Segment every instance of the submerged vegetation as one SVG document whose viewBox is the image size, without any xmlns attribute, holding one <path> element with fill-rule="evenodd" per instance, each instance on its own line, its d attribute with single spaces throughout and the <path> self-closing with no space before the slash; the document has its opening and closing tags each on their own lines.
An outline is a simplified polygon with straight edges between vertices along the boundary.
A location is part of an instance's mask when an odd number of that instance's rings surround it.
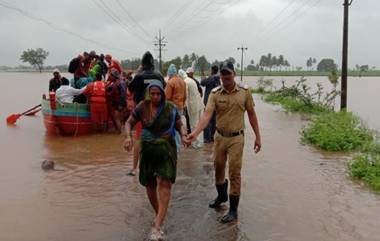
<svg viewBox="0 0 380 241">
<path fill-rule="evenodd" d="M 352 161 L 348 165 L 349 172 L 352 177 L 359 180 L 363 181 L 373 188 L 375 191 L 380 192 L 380 147 L 378 146 L 377 152 L 369 152 L 360 154 L 354 157 Z"/>
<path fill-rule="evenodd" d="M 302 142 L 314 145 L 324 150 L 333 151 L 354 151 L 361 150 L 370 144 L 373 139 L 372 133 L 363 125 L 358 117 L 349 112 L 328 112 L 317 116 L 312 120 L 308 127 L 307 127 L 302 130 Z"/>
<path fill-rule="evenodd" d="M 354 151 L 358 153 L 348 164 L 349 174 L 354 178 L 363 181 L 380 193 L 380 139 L 377 133 L 368 129 L 359 117 L 350 112 L 343 111 L 339 112 L 334 111 L 335 98 L 340 94 L 337 90 L 338 80 L 336 73 L 332 72 L 328 77 L 333 87 L 330 92 L 325 92 L 321 84 L 318 83 L 314 92 L 306 83 L 306 79 L 302 78 L 288 88 L 283 81 L 281 88 L 275 90 L 272 80 L 265 80 L 263 77 L 258 80 L 257 87 L 251 92 L 263 94 L 263 98 L 265 102 L 280 104 L 286 111 L 306 114 L 310 116 L 311 120 L 307 126 L 301 132 L 301 138 L 303 143 L 309 144 L 328 151 Z"/>
<path fill-rule="evenodd" d="M 264 98 L 265 102 L 276 103 L 281 104 L 287 111 L 314 114 L 333 111 L 335 98 L 339 93 L 336 89 L 336 87 L 331 91 L 325 94 L 322 84 L 317 83 L 317 89 L 313 92 L 310 87 L 306 83 L 307 80 L 302 77 L 294 84 L 289 87 L 286 86 L 284 81 L 282 82 L 282 86 L 279 90 L 274 90 L 273 81 L 269 80 L 264 80 L 264 78 L 260 78 L 257 84 L 257 88 L 252 91 L 255 93 L 259 93 L 266 94 Z"/>
</svg>

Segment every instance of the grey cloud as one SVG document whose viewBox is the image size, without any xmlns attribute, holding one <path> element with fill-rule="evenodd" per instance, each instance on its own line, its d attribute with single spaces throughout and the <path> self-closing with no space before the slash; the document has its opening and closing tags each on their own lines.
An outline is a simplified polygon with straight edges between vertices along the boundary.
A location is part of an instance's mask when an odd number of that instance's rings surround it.
<svg viewBox="0 0 380 241">
<path fill-rule="evenodd" d="M 153 39 L 161 27 L 168 41 L 167 50 L 164 54 L 165 59 L 193 52 L 206 55 L 210 61 L 231 56 L 239 58 L 239 53 L 236 49 L 241 43 L 249 47 L 245 59 L 258 59 L 260 55 L 270 52 L 277 55 L 282 53 L 295 65 L 304 66 L 307 57 L 333 57 L 340 63 L 343 5 L 343 0 L 321 0 L 319 4 L 284 27 L 270 33 L 264 38 L 260 37 L 266 30 L 276 24 L 267 25 L 270 20 L 291 1 L 269 0 L 245 0 L 235 1 L 233 5 L 217 14 L 214 13 L 220 6 L 213 4 L 203 11 L 201 10 L 210 1 L 200 0 L 189 1 L 183 0 L 150 1 L 146 0 L 119 0 L 135 20 L 147 31 L 150 36 L 146 36 L 137 25 L 129 19 L 126 12 L 118 5 L 117 0 L 103 0 L 128 26 L 129 30 L 125 30 L 108 16 L 91 0 L 72 0 L 58 1 L 37 0 L 31 1 L 21 0 L 3 1 L 21 8 L 36 16 L 46 19 L 90 39 L 124 51 L 120 51 L 88 42 L 76 37 L 54 30 L 42 23 L 28 19 L 14 11 L 0 7 L 0 27 L 2 31 L 2 44 L 0 48 L 0 64 L 16 65 L 20 63 L 19 58 L 22 51 L 28 48 L 43 47 L 51 53 L 46 64 L 58 64 L 68 62 L 73 56 L 84 50 L 94 49 L 98 52 L 109 52 L 119 58 L 140 57 L 146 49 L 154 52 Z M 360 1 L 354 0 L 351 10 L 350 21 L 350 65 L 365 64 L 376 65 L 379 52 L 377 44 L 380 34 L 375 31 L 380 22 L 377 12 L 380 7 L 380 1 Z M 279 21 L 288 21 L 289 10 Z M 144 40 L 132 35 L 138 33 Z"/>
</svg>

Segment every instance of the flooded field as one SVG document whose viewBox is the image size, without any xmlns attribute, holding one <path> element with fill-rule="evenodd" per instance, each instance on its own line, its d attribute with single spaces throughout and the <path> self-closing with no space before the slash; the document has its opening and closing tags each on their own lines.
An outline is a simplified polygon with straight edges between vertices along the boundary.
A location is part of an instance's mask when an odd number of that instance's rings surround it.
<svg viewBox="0 0 380 241">
<path fill-rule="evenodd" d="M 263 150 L 257 155 L 253 154 L 253 134 L 251 128 L 247 129 L 242 178 L 242 195 L 238 223 L 223 225 L 217 221 L 227 209 L 215 210 L 209 209 L 207 204 L 215 195 L 213 180 L 212 145 L 207 145 L 200 150 L 187 149 L 181 152 L 178 162 L 178 174 L 164 231 L 168 234 L 168 240 L 181 241 L 304 241 L 373 241 L 380 240 L 380 197 L 362 185 L 354 182 L 347 175 L 345 165 L 350 156 L 323 152 L 299 143 L 299 131 L 306 123 L 301 116 L 282 112 L 279 108 L 262 102 L 259 96 L 254 96 L 263 137 Z M 5 119 L 7 115 L 20 112 L 39 103 L 42 93 L 46 91 L 49 74 L 0 73 L 0 82 L 7 90 L 0 98 L 2 104 L 0 117 L 3 123 L 0 127 L 0 194 L 0 241 L 67 241 L 71 240 L 92 241 L 116 240 L 125 241 L 145 240 L 152 224 L 153 212 L 147 200 L 144 188 L 138 183 L 138 178 L 125 175 L 132 164 L 131 155 L 122 150 L 122 137 L 114 134 L 73 137 L 47 136 L 40 115 L 21 118 L 14 127 L 6 126 Z M 349 109 L 358 114 L 372 126 L 379 129 L 380 112 L 372 109 L 380 97 L 375 92 L 380 86 L 376 78 L 349 79 Z M 62 171 L 45 172 L 39 167 L 44 159 L 54 160 Z M 255 78 L 246 79 L 253 84 Z"/>
</svg>

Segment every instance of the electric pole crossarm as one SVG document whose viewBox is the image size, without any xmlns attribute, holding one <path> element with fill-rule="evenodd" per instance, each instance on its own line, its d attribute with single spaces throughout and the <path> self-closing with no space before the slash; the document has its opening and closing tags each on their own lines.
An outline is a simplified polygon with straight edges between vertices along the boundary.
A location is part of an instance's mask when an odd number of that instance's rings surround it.
<svg viewBox="0 0 380 241">
<path fill-rule="evenodd" d="M 237 48 L 237 50 L 241 50 L 241 62 L 240 66 L 241 70 L 241 78 L 240 80 L 242 83 L 243 79 L 243 69 L 244 71 L 243 65 L 243 61 L 244 51 L 247 50 L 248 50 L 248 48 L 243 46 L 242 44 L 242 46 Z"/>
<path fill-rule="evenodd" d="M 165 37 L 162 37 L 161 34 L 161 30 L 159 30 L 159 34 L 158 38 L 156 35 L 156 41 L 154 43 L 155 46 L 158 46 L 159 50 L 158 48 L 159 54 L 159 69 L 161 73 L 162 71 L 162 51 L 164 46 L 165 48 L 167 41 L 165 41 Z"/>
</svg>

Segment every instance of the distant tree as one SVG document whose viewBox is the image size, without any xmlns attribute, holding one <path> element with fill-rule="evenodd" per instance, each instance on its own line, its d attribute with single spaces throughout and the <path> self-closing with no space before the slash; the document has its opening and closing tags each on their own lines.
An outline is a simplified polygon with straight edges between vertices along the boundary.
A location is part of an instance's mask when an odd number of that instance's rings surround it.
<svg viewBox="0 0 380 241">
<path fill-rule="evenodd" d="M 335 64 L 334 60 L 329 58 L 324 58 L 326 59 L 322 59 L 318 64 L 317 69 L 319 72 L 330 72 L 335 69 L 337 69 L 337 65 Z"/>
<path fill-rule="evenodd" d="M 284 64 L 284 66 L 288 68 L 289 69 L 290 68 L 290 64 L 287 59 L 286 61 L 285 59 Z"/>
<path fill-rule="evenodd" d="M 191 63 L 189 55 L 185 54 L 182 60 L 182 66 L 184 69 L 190 67 L 191 67 Z"/>
<path fill-rule="evenodd" d="M 270 69 L 274 68 L 273 67 L 277 68 L 279 66 L 278 62 L 278 58 L 275 56 L 273 56 L 270 62 Z"/>
<path fill-rule="evenodd" d="M 236 60 L 232 57 L 227 58 L 225 61 L 227 61 L 232 62 L 235 66 Z"/>
<path fill-rule="evenodd" d="M 280 69 L 281 72 L 282 66 L 284 66 L 285 60 L 285 59 L 283 55 L 279 55 L 278 60 L 278 65 Z"/>
<path fill-rule="evenodd" d="M 29 49 L 23 52 L 20 58 L 23 62 L 27 62 L 28 63 L 34 67 L 37 67 L 40 73 L 42 72 L 42 70 L 44 62 L 49 54 L 50 53 L 41 48 L 36 48 L 38 49 Z"/>
<path fill-rule="evenodd" d="M 213 66 L 214 66 L 214 65 L 219 67 L 221 63 L 221 61 L 215 60 L 210 64 Z"/>
<path fill-rule="evenodd" d="M 177 57 L 175 58 L 172 60 L 171 59 L 171 63 L 175 64 L 178 70 L 182 65 L 182 62 L 181 57 Z"/>
<path fill-rule="evenodd" d="M 311 57 L 307 59 L 306 64 L 307 68 L 310 69 L 311 69 L 311 68 L 313 65 L 313 60 Z"/>
<path fill-rule="evenodd" d="M 205 75 L 205 71 L 211 68 L 211 64 L 209 63 L 204 55 L 202 55 L 202 56 L 198 58 L 196 66 L 196 68 L 203 77 Z"/>
<path fill-rule="evenodd" d="M 121 64 L 123 69 L 128 70 L 136 70 L 139 66 L 141 63 L 141 59 L 139 58 L 133 58 L 135 59 L 131 59 L 121 60 Z"/>
<path fill-rule="evenodd" d="M 246 70 L 251 71 L 257 71 L 258 69 L 258 67 L 257 66 L 253 64 L 249 64 L 248 66 L 247 64 Z"/>
<path fill-rule="evenodd" d="M 198 56 L 194 53 L 192 53 L 190 57 L 190 61 L 192 62 L 197 60 Z"/>
<path fill-rule="evenodd" d="M 369 65 L 364 65 L 360 66 L 360 71 L 364 72 L 369 71 Z"/>
<path fill-rule="evenodd" d="M 259 65 L 262 70 L 265 70 L 266 67 L 268 67 L 267 62 L 268 64 L 267 57 L 268 56 L 262 55 L 259 62 Z"/>
<path fill-rule="evenodd" d="M 271 70 L 273 65 L 273 61 L 272 54 L 270 53 L 268 53 L 266 59 L 266 67 L 268 67 L 271 72 Z"/>
</svg>

